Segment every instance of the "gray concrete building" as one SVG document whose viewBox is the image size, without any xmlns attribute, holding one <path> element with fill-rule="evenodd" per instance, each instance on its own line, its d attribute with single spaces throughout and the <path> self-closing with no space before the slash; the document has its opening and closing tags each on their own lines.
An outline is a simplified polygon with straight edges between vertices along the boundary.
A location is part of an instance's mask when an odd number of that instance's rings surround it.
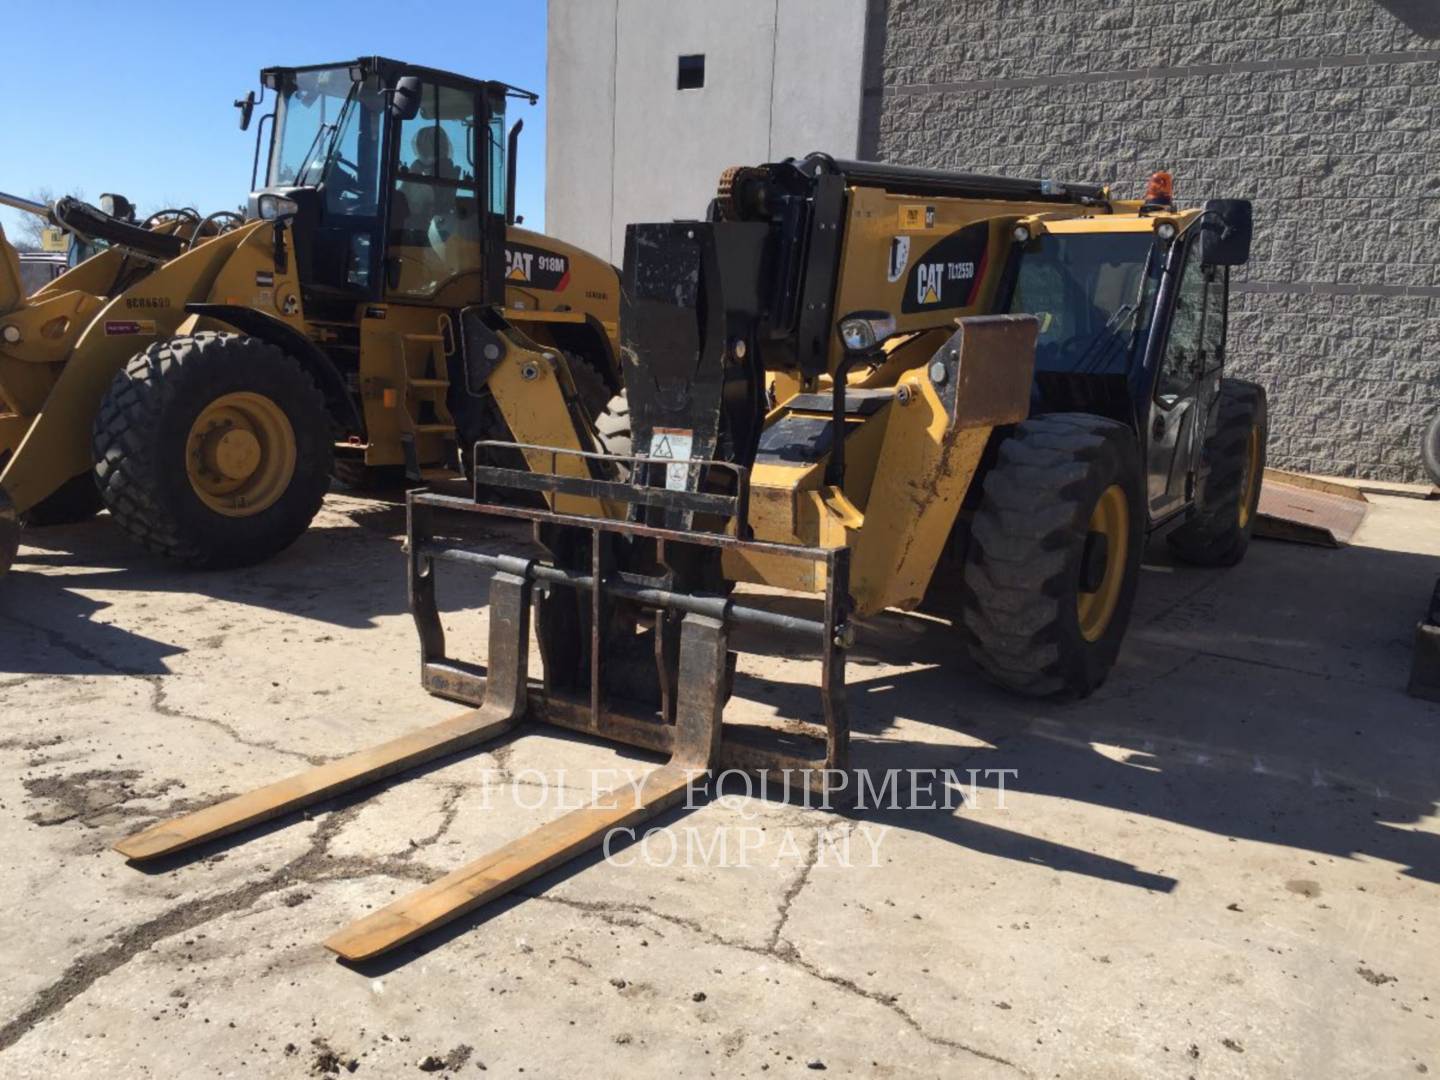
<svg viewBox="0 0 1440 1080">
<path fill-rule="evenodd" d="M 546 231 L 619 263 L 626 223 L 702 216 L 723 168 L 803 154 L 822 146 L 853 157 L 859 146 L 867 2 L 861 0 L 552 0 L 549 4 Z"/>
<path fill-rule="evenodd" d="M 1090 0 L 550 0 L 547 229 L 618 261 L 626 222 L 700 215 L 723 167 L 817 150 L 889 162 L 1112 184 L 1117 196 L 1136 197 L 1153 169 L 1171 169 L 1184 205 L 1219 196 L 1252 198 L 1256 208 L 1256 239 L 1250 264 L 1234 277 L 1230 355 L 1235 372 L 1267 384 L 1272 399 L 1271 464 L 1302 470 L 1396 481 L 1420 480 L 1420 433 L 1440 403 L 1440 6 L 1436 0 L 1172 0 L 1160 5 Z M 685 89 L 682 57 L 704 57 L 703 85 Z"/>
</svg>

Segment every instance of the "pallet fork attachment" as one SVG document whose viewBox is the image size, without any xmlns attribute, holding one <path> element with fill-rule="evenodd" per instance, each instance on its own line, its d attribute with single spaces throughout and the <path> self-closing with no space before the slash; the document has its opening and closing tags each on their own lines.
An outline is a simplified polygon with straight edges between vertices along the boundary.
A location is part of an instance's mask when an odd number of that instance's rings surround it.
<svg viewBox="0 0 1440 1080">
<path fill-rule="evenodd" d="M 681 802 L 695 782 L 720 766 L 801 776 L 807 785 L 846 767 L 849 726 L 844 704 L 844 664 L 847 633 L 848 550 L 803 547 L 746 540 L 744 469 L 728 506 L 734 532 L 702 532 L 481 502 L 477 492 L 492 486 L 522 487 L 655 506 L 657 495 L 681 495 L 677 501 L 721 510 L 725 496 L 672 493 L 638 484 L 478 466 L 475 499 L 416 491 L 408 496 L 409 602 L 421 641 L 422 683 L 433 694 L 477 706 L 460 715 L 135 834 L 115 846 L 134 863 L 155 859 L 321 802 L 443 756 L 474 748 L 508 733 L 522 722 L 535 720 L 668 756 L 666 762 L 635 783 L 623 785 L 342 929 L 324 942 L 346 962 L 366 961 L 482 906 L 604 842 L 609 832 L 648 820 Z M 736 602 L 729 597 L 668 590 L 665 580 L 616 570 L 606 554 L 619 538 L 653 543 L 664 561 L 667 550 L 745 548 L 823 563 L 827 587 L 823 619 L 806 619 Z M 734 666 L 729 642 L 734 628 L 780 632 L 793 645 L 818 649 L 822 660 L 822 754 L 794 735 L 720 722 Z M 529 679 L 529 648 L 534 589 L 539 585 L 549 596 L 589 594 L 588 686 L 568 686 L 550 669 L 542 682 Z M 486 552 L 439 542 L 432 527 L 435 511 L 488 514 L 531 520 L 539 535 L 579 537 L 588 551 L 588 566 Z M 491 571 L 488 664 L 484 667 L 447 658 L 434 590 L 437 561 Z M 652 640 L 659 696 L 647 702 L 627 702 L 606 691 L 604 631 L 617 603 L 653 626 L 639 631 Z M 528 446 L 530 452 L 576 453 Z"/>
</svg>

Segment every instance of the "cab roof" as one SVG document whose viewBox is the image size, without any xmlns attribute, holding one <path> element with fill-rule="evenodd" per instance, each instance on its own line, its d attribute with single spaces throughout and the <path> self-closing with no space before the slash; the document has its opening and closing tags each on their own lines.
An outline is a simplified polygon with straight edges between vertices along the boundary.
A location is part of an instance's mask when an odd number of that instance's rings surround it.
<svg viewBox="0 0 1440 1080">
<path fill-rule="evenodd" d="M 501 81 L 478 79 L 441 69 L 437 69 L 380 56 L 369 56 L 354 59 L 296 66 L 269 66 L 260 71 L 261 84 L 273 90 L 279 89 L 281 77 L 305 72 L 343 68 L 359 68 L 368 74 L 378 74 L 385 85 L 392 86 L 402 75 L 412 75 L 453 85 L 481 88 L 511 96 L 527 99 L 532 104 L 538 103 L 538 94 Z"/>
</svg>

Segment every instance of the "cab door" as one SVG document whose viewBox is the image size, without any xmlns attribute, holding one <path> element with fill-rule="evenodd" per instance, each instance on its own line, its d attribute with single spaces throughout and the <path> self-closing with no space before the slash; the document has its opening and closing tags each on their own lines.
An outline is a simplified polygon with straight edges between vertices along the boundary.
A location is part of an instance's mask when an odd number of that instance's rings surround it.
<svg viewBox="0 0 1440 1080">
<path fill-rule="evenodd" d="M 483 84 L 453 85 L 427 78 L 420 86 L 417 114 L 399 123 L 396 138 L 388 237 L 386 298 L 394 302 L 455 308 L 482 301 L 488 293 L 486 251 L 491 247 L 490 202 L 492 151 L 488 104 Z"/>
<path fill-rule="evenodd" d="M 1156 358 L 1146 437 L 1147 499 L 1152 524 L 1183 508 L 1192 497 L 1205 429 L 1205 418 L 1217 392 L 1224 338 L 1226 284 L 1223 270 L 1200 263 L 1198 242 L 1186 238 L 1171 250 L 1167 296 L 1160 299 L 1166 317 Z"/>
</svg>

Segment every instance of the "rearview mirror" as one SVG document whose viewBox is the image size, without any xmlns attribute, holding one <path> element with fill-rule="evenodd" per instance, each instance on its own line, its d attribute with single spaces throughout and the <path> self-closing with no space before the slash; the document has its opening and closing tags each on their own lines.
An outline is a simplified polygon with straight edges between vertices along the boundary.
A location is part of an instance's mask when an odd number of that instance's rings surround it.
<svg viewBox="0 0 1440 1080">
<path fill-rule="evenodd" d="M 421 105 L 423 85 L 417 76 L 405 76 L 400 78 L 391 93 L 390 102 L 390 111 L 393 118 L 402 121 L 408 121 L 414 119 L 418 113 Z"/>
<path fill-rule="evenodd" d="M 242 131 L 248 130 L 256 100 L 254 90 L 247 92 L 246 97 L 235 101 L 234 106 L 241 111 L 239 125 Z"/>
<path fill-rule="evenodd" d="M 1245 264 L 1248 260 L 1253 229 L 1251 201 L 1242 199 L 1208 200 L 1200 224 L 1200 258 L 1202 263 L 1218 266 L 1237 266 Z"/>
</svg>

